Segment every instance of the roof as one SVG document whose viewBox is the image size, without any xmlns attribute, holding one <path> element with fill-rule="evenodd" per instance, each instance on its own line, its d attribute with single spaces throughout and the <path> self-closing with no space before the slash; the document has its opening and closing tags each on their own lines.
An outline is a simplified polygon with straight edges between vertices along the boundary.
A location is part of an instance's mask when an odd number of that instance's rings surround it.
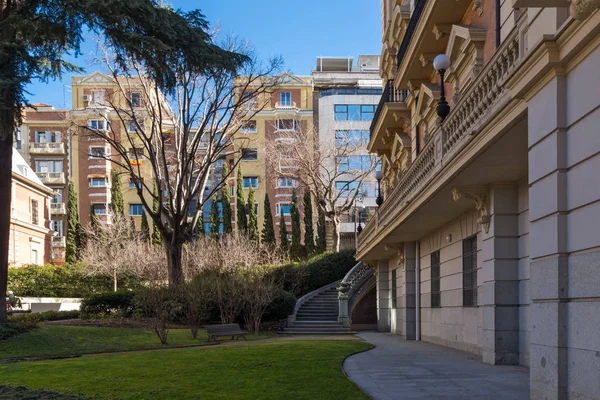
<svg viewBox="0 0 600 400">
<path fill-rule="evenodd" d="M 44 185 L 40 179 L 37 175 L 31 168 L 18 151 L 13 147 L 12 158 L 12 172 L 20 177 L 20 180 L 28 182 L 38 189 L 50 194 L 55 193 L 52 189 Z"/>
</svg>

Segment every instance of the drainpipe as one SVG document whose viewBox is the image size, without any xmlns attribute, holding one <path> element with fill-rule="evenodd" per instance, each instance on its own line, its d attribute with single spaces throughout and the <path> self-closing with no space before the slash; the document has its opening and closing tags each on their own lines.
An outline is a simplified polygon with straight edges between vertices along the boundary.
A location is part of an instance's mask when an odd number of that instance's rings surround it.
<svg viewBox="0 0 600 400">
<path fill-rule="evenodd" d="M 501 8 L 501 0 L 496 0 L 496 48 L 498 48 L 501 44 L 501 14 L 500 16 Z"/>
<path fill-rule="evenodd" d="M 421 334 L 420 325 L 421 321 L 420 312 L 420 243 L 418 240 L 416 243 L 416 274 L 415 278 L 416 282 L 415 295 L 416 320 L 416 333 L 415 340 L 420 342 L 421 338 Z"/>
</svg>

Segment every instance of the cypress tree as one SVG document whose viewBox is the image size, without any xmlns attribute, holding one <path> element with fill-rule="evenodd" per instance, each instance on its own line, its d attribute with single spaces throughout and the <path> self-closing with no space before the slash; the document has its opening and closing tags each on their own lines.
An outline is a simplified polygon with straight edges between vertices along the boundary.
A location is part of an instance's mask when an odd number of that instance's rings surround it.
<svg viewBox="0 0 600 400">
<path fill-rule="evenodd" d="M 247 205 L 248 211 L 248 233 L 250 240 L 257 241 L 259 240 L 258 225 L 257 217 L 255 207 L 254 189 L 250 186 L 248 197 Z"/>
<path fill-rule="evenodd" d="M 326 226 L 325 215 L 320 206 L 318 209 L 317 233 L 317 243 L 316 247 L 317 253 L 322 253 L 326 251 Z"/>
<path fill-rule="evenodd" d="M 241 167 L 239 167 L 237 172 L 236 203 L 237 229 L 239 233 L 246 233 L 248 228 L 245 207 L 244 195 L 243 186 L 243 180 L 242 176 Z"/>
<path fill-rule="evenodd" d="M 313 223 L 312 204 L 310 192 L 306 190 L 303 197 L 304 215 L 304 220 L 305 232 L 304 239 L 306 251 L 308 255 L 312 254 L 315 250 L 314 235 Z"/>
<path fill-rule="evenodd" d="M 215 196 L 212 200 L 211 204 L 210 217 L 210 233 L 212 238 L 217 239 L 219 238 L 219 223 L 220 225 L 219 217 L 218 202 Z"/>
<path fill-rule="evenodd" d="M 150 238 L 150 230 L 147 217 L 145 211 L 143 211 L 141 221 L 141 230 L 140 230 L 142 238 L 144 241 L 148 242 Z"/>
<path fill-rule="evenodd" d="M 73 181 L 69 181 L 68 186 L 67 230 L 66 243 L 66 248 L 65 261 L 68 263 L 76 263 L 81 247 L 81 230 L 79 222 L 78 207 L 78 200 Z"/>
<path fill-rule="evenodd" d="M 118 169 L 113 169 L 111 175 L 111 195 L 112 211 L 115 215 L 120 216 L 124 216 L 124 201 L 121 183 L 120 172 Z"/>
<path fill-rule="evenodd" d="M 158 229 L 157 225 L 153 223 L 152 233 L 151 240 L 152 244 L 157 245 L 158 245 L 162 244 L 162 238 L 159 230 Z M 159 205 L 157 185 L 155 183 L 153 193 L 154 197 L 153 202 L 153 212 L 158 214 L 160 205 Z"/>
<path fill-rule="evenodd" d="M 262 241 L 265 245 L 273 247 L 276 245 L 276 241 L 273 223 L 273 217 L 272 213 L 269 198 L 266 193 L 264 203 L 264 223 L 262 232 L 261 237 Z"/>
<path fill-rule="evenodd" d="M 233 231 L 232 224 L 232 214 L 231 203 L 230 188 L 227 182 L 229 173 L 228 168 L 226 162 L 223 167 L 222 174 L 222 179 L 224 183 L 223 189 L 221 190 L 221 194 L 223 226 L 223 234 L 229 234 Z"/>
<path fill-rule="evenodd" d="M 280 248 L 283 253 L 287 253 L 289 250 L 289 246 L 287 234 L 287 229 L 285 221 L 282 207 L 280 207 L 280 225 L 279 223 L 280 229 Z"/>
<path fill-rule="evenodd" d="M 291 209 L 291 226 L 292 230 L 291 247 L 291 255 L 292 259 L 298 259 L 300 255 L 301 235 L 300 217 L 298 205 L 298 200 L 296 191 L 294 190 L 292 194 Z"/>
<path fill-rule="evenodd" d="M 204 224 L 202 214 L 202 212 L 199 217 L 195 226 L 194 231 L 196 238 L 196 239 L 200 239 L 205 236 Z"/>
</svg>

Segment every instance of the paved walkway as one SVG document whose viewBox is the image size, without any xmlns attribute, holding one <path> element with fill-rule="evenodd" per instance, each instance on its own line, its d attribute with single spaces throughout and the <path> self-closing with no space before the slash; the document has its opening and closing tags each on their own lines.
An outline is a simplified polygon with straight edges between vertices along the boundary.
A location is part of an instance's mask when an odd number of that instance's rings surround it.
<svg viewBox="0 0 600 400">
<path fill-rule="evenodd" d="M 353 381 L 375 400 L 414 400 L 437 399 L 452 400 L 467 399 L 522 400 L 529 399 L 529 377 L 527 368 L 515 366 L 495 366 L 476 361 L 474 355 L 423 342 L 405 341 L 398 336 L 374 332 L 367 332 L 357 335 L 377 347 L 372 350 L 350 356 L 342 365 L 349 378 Z"/>
</svg>

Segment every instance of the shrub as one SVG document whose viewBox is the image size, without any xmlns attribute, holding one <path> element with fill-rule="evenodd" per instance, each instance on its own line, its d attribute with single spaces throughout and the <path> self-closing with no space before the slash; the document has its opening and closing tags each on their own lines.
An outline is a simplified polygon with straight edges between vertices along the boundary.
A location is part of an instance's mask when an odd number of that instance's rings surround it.
<svg viewBox="0 0 600 400">
<path fill-rule="evenodd" d="M 182 304 L 179 300 L 178 291 L 178 287 L 160 287 L 156 288 L 146 288 L 139 290 L 135 296 L 134 301 L 136 306 L 141 312 L 145 316 L 149 317 L 152 323 L 155 332 L 159 338 L 161 344 L 167 344 L 167 338 L 171 322 L 180 318 L 184 313 Z"/>
<path fill-rule="evenodd" d="M 29 320 L 44 321 L 54 321 L 72 319 L 78 319 L 80 316 L 80 310 L 73 310 L 71 311 L 50 311 L 39 313 L 31 313 L 15 314 L 10 317 L 10 321 L 20 322 L 24 322 Z"/>
<path fill-rule="evenodd" d="M 106 292 L 92 295 L 83 299 L 81 306 L 81 315 L 83 319 L 93 315 L 106 316 L 117 313 L 124 317 L 128 317 L 132 315 L 134 310 L 134 300 L 135 293 L 127 290 L 122 290 L 115 292 Z"/>
<path fill-rule="evenodd" d="M 0 386 L 0 399 L 10 399 L 33 400 L 85 400 L 79 397 L 54 392 L 38 390 L 34 390 L 23 387 L 18 387 Z"/>
<path fill-rule="evenodd" d="M 83 266 L 67 264 L 61 266 L 49 265 L 31 265 L 17 268 L 12 266 L 8 271 L 8 289 L 14 292 L 17 296 L 48 297 L 85 297 L 95 293 L 109 291 L 113 286 L 112 277 L 108 275 L 92 276 L 85 273 Z M 120 287 L 132 289 L 141 285 L 138 279 L 130 276 L 124 276 L 119 279 Z"/>
<path fill-rule="evenodd" d="M 297 300 L 295 295 L 293 293 L 283 290 L 279 290 L 275 297 L 268 306 L 265 311 L 264 315 L 262 319 L 263 322 L 274 321 L 285 319 L 291 314 L 292 314 Z"/>
<path fill-rule="evenodd" d="M 0 325 L 0 341 L 9 339 L 11 338 L 27 332 L 36 327 L 29 326 L 29 324 L 24 324 L 13 322 L 8 323 Z"/>
</svg>

